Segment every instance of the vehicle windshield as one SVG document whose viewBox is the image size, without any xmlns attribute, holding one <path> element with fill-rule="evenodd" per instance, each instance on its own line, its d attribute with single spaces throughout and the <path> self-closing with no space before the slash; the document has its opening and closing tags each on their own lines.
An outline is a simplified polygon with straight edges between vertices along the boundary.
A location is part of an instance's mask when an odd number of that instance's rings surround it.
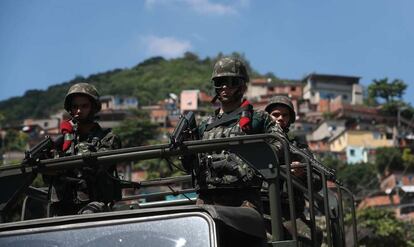
<svg viewBox="0 0 414 247">
<path fill-rule="evenodd" d="M 0 242 L 6 246 L 9 244 L 12 246 L 30 246 L 34 247 L 39 246 L 45 247 L 66 246 L 137 246 L 168 247 L 206 247 L 211 245 L 210 233 L 211 229 L 206 219 L 196 216 L 188 216 L 190 217 L 164 219 L 141 222 L 131 222 L 124 224 L 118 224 L 120 223 L 101 225 L 98 224 L 81 227 L 60 228 L 38 233 L 32 233 L 21 235 L 11 235 L 0 238 Z"/>
</svg>

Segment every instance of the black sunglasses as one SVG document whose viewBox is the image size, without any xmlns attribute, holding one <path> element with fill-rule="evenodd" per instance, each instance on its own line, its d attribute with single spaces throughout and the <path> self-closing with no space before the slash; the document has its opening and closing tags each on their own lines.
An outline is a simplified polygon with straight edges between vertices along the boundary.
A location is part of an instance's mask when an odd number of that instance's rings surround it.
<svg viewBox="0 0 414 247">
<path fill-rule="evenodd" d="M 214 86 L 216 89 L 220 89 L 224 87 L 225 86 L 229 88 L 237 87 L 243 84 L 244 82 L 244 80 L 240 78 L 234 77 L 218 77 L 220 78 L 216 78 L 213 80 Z"/>
</svg>

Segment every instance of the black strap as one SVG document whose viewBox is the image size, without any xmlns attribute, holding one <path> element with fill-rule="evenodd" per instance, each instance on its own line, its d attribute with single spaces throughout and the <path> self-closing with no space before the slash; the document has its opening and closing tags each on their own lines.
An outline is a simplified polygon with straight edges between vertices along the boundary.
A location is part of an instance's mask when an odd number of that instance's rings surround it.
<svg viewBox="0 0 414 247">
<path fill-rule="evenodd" d="M 239 120 L 239 118 L 233 118 L 236 116 L 240 114 L 244 109 L 245 108 L 241 107 L 237 109 L 229 114 L 223 114 L 223 115 L 220 119 L 216 119 L 216 121 L 210 124 L 209 123 L 205 129 L 205 131 L 208 131 L 214 128 L 223 124 L 224 123 L 231 122 L 229 121 Z"/>
</svg>

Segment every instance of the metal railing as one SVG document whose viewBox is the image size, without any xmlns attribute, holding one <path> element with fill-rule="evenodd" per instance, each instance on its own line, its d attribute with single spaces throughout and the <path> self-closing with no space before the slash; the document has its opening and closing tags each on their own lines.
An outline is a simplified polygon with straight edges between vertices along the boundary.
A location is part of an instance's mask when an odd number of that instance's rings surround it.
<svg viewBox="0 0 414 247">
<path fill-rule="evenodd" d="M 328 246 L 345 246 L 345 233 L 343 192 L 349 196 L 351 203 L 349 210 L 352 217 L 352 230 L 355 246 L 357 245 L 357 237 L 354 198 L 352 194 L 336 180 L 331 171 L 313 158 L 298 149 L 294 149 L 284 137 L 273 134 L 259 134 L 234 137 L 222 139 L 189 141 L 184 142 L 179 148 L 166 144 L 121 149 L 53 159 L 41 160 L 36 166 L 26 167 L 6 166 L 0 167 L 0 178 L 8 176 L 26 176 L 30 173 L 41 173 L 56 170 L 77 168 L 85 165 L 98 166 L 108 166 L 118 162 L 133 161 L 160 158 L 168 158 L 185 154 L 192 154 L 212 152 L 218 152 L 222 150 L 228 150 L 236 154 L 261 174 L 269 185 L 268 193 L 271 223 L 271 234 L 274 242 L 281 241 L 286 239 L 283 233 L 283 219 L 281 211 L 281 182 L 286 182 L 289 205 L 289 212 L 293 230 L 292 238 L 297 244 L 298 236 L 296 222 L 294 194 L 295 189 L 303 192 L 309 205 L 309 214 L 312 241 L 316 244 L 316 222 L 315 218 L 318 210 L 324 214 L 326 223 L 327 241 Z M 290 172 L 291 156 L 292 152 L 302 157 L 307 169 L 307 184 L 300 183 Z M 322 182 L 322 195 L 313 189 L 312 178 L 313 174 L 320 175 Z M 140 186 L 157 186 L 167 183 L 175 182 L 174 179 L 159 179 L 154 181 L 142 182 Z M 284 164 L 279 164 L 278 153 L 272 142 L 281 142 Z M 153 195 L 141 195 L 127 197 L 123 200 L 129 200 L 157 196 Z M 328 181 L 334 182 L 336 195 L 328 187 Z M 177 194 L 177 191 L 157 193 L 159 195 Z M 160 206 L 164 203 L 151 203 L 144 207 Z M 329 200 L 333 195 L 338 205 L 333 205 Z M 180 191 L 179 193 L 193 192 L 193 189 Z M 14 200 L 3 200 L 2 203 L 6 203 Z M 163 205 L 173 205 L 169 201 Z M 186 202 L 180 200 L 181 204 Z"/>
</svg>

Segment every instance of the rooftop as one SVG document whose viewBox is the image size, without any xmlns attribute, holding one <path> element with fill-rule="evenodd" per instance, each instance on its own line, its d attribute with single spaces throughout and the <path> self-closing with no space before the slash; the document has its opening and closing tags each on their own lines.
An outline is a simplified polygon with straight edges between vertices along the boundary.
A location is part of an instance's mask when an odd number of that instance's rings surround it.
<svg viewBox="0 0 414 247">
<path fill-rule="evenodd" d="M 335 83 L 350 84 L 359 84 L 359 79 L 362 77 L 351 76 L 335 75 L 323 74 L 311 73 L 303 78 L 301 82 L 305 82 L 310 79 L 311 80 L 321 81 L 328 82 L 335 81 Z"/>
</svg>

